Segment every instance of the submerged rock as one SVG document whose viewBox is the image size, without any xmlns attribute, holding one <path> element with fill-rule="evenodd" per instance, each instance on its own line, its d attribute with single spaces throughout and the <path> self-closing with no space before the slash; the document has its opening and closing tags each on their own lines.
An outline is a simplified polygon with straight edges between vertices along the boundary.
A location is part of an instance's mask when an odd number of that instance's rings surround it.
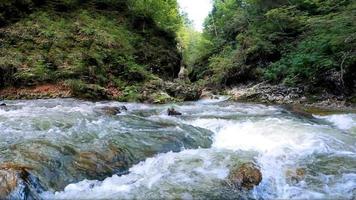
<svg viewBox="0 0 356 200">
<path fill-rule="evenodd" d="M 115 107 L 111 107 L 108 106 L 101 108 L 101 112 L 102 110 L 105 114 L 110 115 L 115 115 L 119 114 L 123 111 L 127 111 L 127 110 L 126 106 Z"/>
<path fill-rule="evenodd" d="M 295 114 L 295 115 L 310 119 L 314 118 L 312 114 L 308 112 L 302 107 L 298 105 L 288 105 L 286 106 L 285 107 L 285 108 Z"/>
<path fill-rule="evenodd" d="M 171 116 L 179 116 L 183 114 L 177 111 L 173 108 L 169 108 L 167 111 L 168 115 Z"/>
<path fill-rule="evenodd" d="M 255 164 L 251 163 L 245 163 L 240 166 L 231 170 L 228 177 L 228 181 L 229 185 L 235 187 L 233 188 L 242 189 L 246 189 L 251 190 L 255 186 L 259 185 L 259 184 L 262 180 L 262 174 L 260 170 Z"/>
<path fill-rule="evenodd" d="M 306 170 L 303 168 L 298 168 L 294 169 L 288 169 L 286 172 L 287 181 L 290 183 L 298 183 L 303 180 L 304 180 L 304 179 L 306 175 Z"/>
<path fill-rule="evenodd" d="M 92 179 L 96 179 L 99 177 L 104 177 L 109 176 L 115 173 L 124 171 L 128 169 L 130 165 L 131 161 L 129 157 L 129 151 L 125 150 L 126 149 L 121 149 L 112 145 L 109 145 L 108 148 L 103 151 L 96 152 L 94 151 L 85 151 L 79 152 L 75 155 L 74 160 L 72 163 L 75 171 L 79 174 L 80 173 L 85 175 L 85 177 Z"/>
<path fill-rule="evenodd" d="M 23 166 L 18 165 L 11 163 L 5 163 L 0 165 L 0 199 L 40 199 L 38 193 L 44 190 L 39 183 L 38 179 L 29 173 L 30 168 Z"/>
</svg>

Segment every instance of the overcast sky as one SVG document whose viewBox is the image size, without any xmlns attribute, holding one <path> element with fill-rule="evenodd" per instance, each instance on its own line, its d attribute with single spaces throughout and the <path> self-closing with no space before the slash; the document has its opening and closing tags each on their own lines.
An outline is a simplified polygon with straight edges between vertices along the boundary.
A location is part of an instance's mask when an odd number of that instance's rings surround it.
<svg viewBox="0 0 356 200">
<path fill-rule="evenodd" d="M 212 8 L 212 5 L 211 0 L 178 0 L 179 3 L 182 10 L 183 10 L 187 13 L 188 13 L 189 18 L 194 22 L 194 26 L 196 30 L 201 31 L 202 31 L 203 27 L 204 20 L 208 15 Z"/>
</svg>

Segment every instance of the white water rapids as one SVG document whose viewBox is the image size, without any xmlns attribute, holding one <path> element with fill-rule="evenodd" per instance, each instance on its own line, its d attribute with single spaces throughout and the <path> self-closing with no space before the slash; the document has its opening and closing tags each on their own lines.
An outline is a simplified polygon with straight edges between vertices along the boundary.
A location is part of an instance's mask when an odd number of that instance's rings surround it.
<svg viewBox="0 0 356 200">
<path fill-rule="evenodd" d="M 39 105 L 41 102 L 31 101 L 7 102 L 14 105 L 24 105 L 21 109 L 4 111 L 0 110 L 0 128 L 6 128 L 5 121 L 14 123 L 20 117 L 27 117 L 31 115 L 42 115 L 44 122 L 60 118 L 64 122 L 72 125 L 71 134 L 87 134 L 79 132 L 72 123 L 86 123 L 85 127 L 103 138 L 105 134 L 116 129 L 131 131 L 133 124 L 137 125 L 136 130 L 145 132 L 148 136 L 161 129 L 160 124 L 173 124 L 174 128 L 164 129 L 164 131 L 180 131 L 189 137 L 191 127 L 206 129 L 214 133 L 209 137 L 212 141 L 211 148 L 187 148 L 184 144 L 180 151 L 161 153 L 150 156 L 129 168 L 128 173 L 110 176 L 101 180 L 84 180 L 67 185 L 64 190 L 56 191 L 50 188 L 40 196 L 45 199 L 237 199 L 356 199 L 356 114 L 340 114 L 307 118 L 297 115 L 277 106 L 269 106 L 254 104 L 247 104 L 219 101 L 204 101 L 171 105 L 156 106 L 144 104 L 125 104 L 129 111 L 118 115 L 120 117 L 130 117 L 130 121 L 125 118 L 117 118 L 111 119 L 105 118 L 95 119 L 93 114 L 96 108 L 102 106 L 120 106 L 124 103 L 108 102 L 91 103 L 74 100 L 47 100 L 54 104 L 60 104 L 49 109 Z M 261 168 L 263 178 L 262 183 L 251 191 L 236 191 L 228 187 L 225 181 L 231 168 L 240 163 L 253 161 Z M 11 136 L 14 141 L 22 140 L 18 137 L 32 137 L 30 133 L 24 133 L 22 126 L 31 126 L 24 122 L 17 128 L 6 126 L 21 136 Z M 41 132 L 42 137 L 59 137 L 54 134 L 67 134 L 56 127 L 50 127 Z M 305 169 L 305 177 L 299 181 L 291 181 L 290 172 L 297 169 Z M 166 115 L 166 109 L 172 106 L 184 114 L 180 117 L 170 117 Z M 140 122 L 134 122 L 139 118 L 159 125 L 146 125 L 140 128 Z M 87 122 L 70 121 L 71 117 L 86 118 Z M 66 120 L 65 115 L 71 116 Z M 49 112 L 56 116 L 50 116 Z"/>
</svg>

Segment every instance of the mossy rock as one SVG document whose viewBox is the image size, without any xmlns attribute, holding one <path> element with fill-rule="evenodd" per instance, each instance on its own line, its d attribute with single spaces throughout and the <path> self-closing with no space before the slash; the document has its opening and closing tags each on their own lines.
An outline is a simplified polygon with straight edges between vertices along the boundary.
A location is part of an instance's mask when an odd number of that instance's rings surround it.
<svg viewBox="0 0 356 200">
<path fill-rule="evenodd" d="M 171 96 L 182 101 L 194 101 L 199 99 L 201 94 L 201 89 L 198 87 L 192 84 L 188 84 L 183 82 L 176 82 L 172 83 L 167 83 L 165 86 L 165 91 Z"/>
<path fill-rule="evenodd" d="M 154 93 L 151 97 L 150 103 L 161 104 L 163 104 L 176 101 L 177 100 L 166 93 L 164 92 L 156 92 L 158 93 Z"/>
</svg>

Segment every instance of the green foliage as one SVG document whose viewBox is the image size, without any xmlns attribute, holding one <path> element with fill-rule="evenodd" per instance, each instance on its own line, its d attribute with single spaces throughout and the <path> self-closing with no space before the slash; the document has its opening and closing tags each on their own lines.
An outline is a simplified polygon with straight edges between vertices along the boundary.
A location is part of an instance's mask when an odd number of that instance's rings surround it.
<svg viewBox="0 0 356 200">
<path fill-rule="evenodd" d="M 355 60 L 356 20 L 355 15 L 356 5 L 355 1 L 347 0 L 340 1 L 334 0 L 292 0 L 288 1 L 278 0 L 214 0 L 214 9 L 206 20 L 204 32 L 201 36 L 204 42 L 188 46 L 186 54 L 198 55 L 193 60 L 188 62 L 193 71 L 191 77 L 195 80 L 204 78 L 218 86 L 228 86 L 234 84 L 265 80 L 277 83 L 283 83 L 289 85 L 302 84 L 316 85 L 326 88 L 332 88 L 336 81 L 341 83 L 346 91 L 352 91 L 354 86 L 353 76 L 355 75 Z M 326 79 L 335 81 L 322 84 Z M 198 48 L 201 50 L 199 54 L 195 54 Z M 330 78 L 331 74 L 340 78 Z"/>
<path fill-rule="evenodd" d="M 130 0 L 129 5 L 132 10 L 135 14 L 139 16 L 143 16 L 147 18 L 152 18 L 157 24 L 161 28 L 168 31 L 175 33 L 180 28 L 182 21 L 181 15 L 179 13 L 177 0 Z"/>
<path fill-rule="evenodd" d="M 13 21 L 19 20 L 21 18 L 30 12 L 34 5 L 32 1 L 33 0 L 3 0 L 1 1 L 0 2 L 0 27 L 5 25 Z"/>
<path fill-rule="evenodd" d="M 178 38 L 184 61 L 184 64 L 188 66 L 192 66 L 197 59 L 203 56 L 202 53 L 208 50 L 206 49 L 212 47 L 208 46 L 213 44 L 203 36 L 202 33 L 199 32 L 195 30 L 193 26 L 189 22 L 184 24 L 178 33 Z"/>
<path fill-rule="evenodd" d="M 127 101 L 132 102 L 139 101 L 141 98 L 141 96 L 139 88 L 136 86 L 127 86 L 123 91 L 123 95 L 117 100 L 122 101 Z"/>
<path fill-rule="evenodd" d="M 148 77 L 148 73 L 144 67 L 135 63 L 127 63 L 129 64 L 125 69 L 124 74 L 124 78 L 130 82 L 141 82 L 145 81 Z"/>
<path fill-rule="evenodd" d="M 233 58 L 236 53 L 236 51 L 230 46 L 226 46 L 220 53 L 209 58 L 209 71 L 212 75 L 212 77 L 211 82 L 215 85 L 222 85 L 226 84 L 227 80 L 227 79 L 232 68 L 234 68 L 235 63 Z"/>
<path fill-rule="evenodd" d="M 115 87 L 125 91 L 125 100 L 138 100 L 134 93 L 139 92 L 127 86 L 142 83 L 157 75 L 165 79 L 171 79 L 177 76 L 179 70 L 180 56 L 177 49 L 176 32 L 182 23 L 176 0 L 57 0 L 53 1 L 45 0 L 21 0 L 11 1 L 5 0 L 0 2 L 0 28 L 0 39 L 0 87 L 9 86 L 29 86 L 47 83 L 55 83 L 65 81 L 72 89 L 75 96 L 92 99 L 107 98 L 106 89 Z"/>
<path fill-rule="evenodd" d="M 67 80 L 66 79 L 65 84 L 71 88 L 72 93 L 77 97 L 85 99 L 94 99 L 92 100 L 99 99 L 106 99 L 108 98 L 107 94 L 106 89 L 99 85 L 93 84 L 88 84 L 80 80 L 76 80 L 75 79 L 71 80 Z"/>
<path fill-rule="evenodd" d="M 272 64 L 266 71 L 266 76 L 269 80 L 276 81 L 280 81 L 286 78 L 295 82 L 306 80 L 310 82 L 318 83 L 318 79 L 316 77 L 322 72 L 335 69 L 344 73 L 354 65 L 356 57 L 354 53 L 356 44 L 356 38 L 355 34 L 356 30 L 355 17 L 350 17 L 351 12 L 346 10 L 338 15 L 334 14 L 312 18 L 308 24 L 312 28 L 300 43 L 292 51 L 288 53 L 280 60 Z"/>
<path fill-rule="evenodd" d="M 160 104 L 165 104 L 169 102 L 173 102 L 177 100 L 175 99 L 167 94 L 168 93 L 161 92 L 157 92 L 153 94 L 152 95 L 153 102 L 151 103 Z"/>
</svg>

